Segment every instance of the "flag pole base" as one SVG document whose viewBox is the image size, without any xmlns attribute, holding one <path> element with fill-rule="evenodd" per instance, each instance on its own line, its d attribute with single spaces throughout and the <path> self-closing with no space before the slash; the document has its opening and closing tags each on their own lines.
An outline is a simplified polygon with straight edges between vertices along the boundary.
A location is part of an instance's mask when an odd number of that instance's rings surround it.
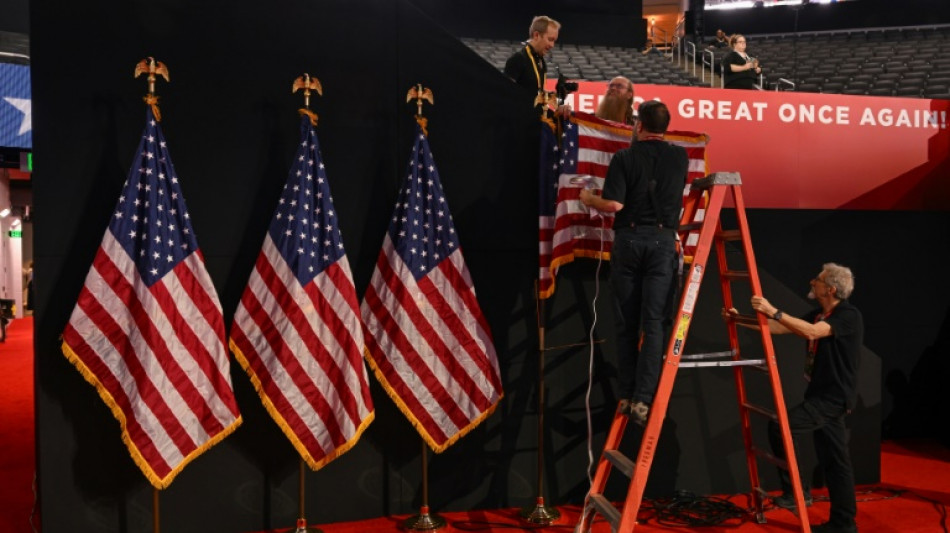
<svg viewBox="0 0 950 533">
<path fill-rule="evenodd" d="M 420 513 L 409 518 L 404 521 L 403 526 L 407 529 L 413 531 L 432 531 L 440 529 L 446 526 L 446 520 L 437 514 L 430 514 L 428 506 L 424 506 L 420 509 Z"/>
<path fill-rule="evenodd" d="M 523 508 L 519 514 L 523 520 L 532 524 L 545 525 L 549 525 L 556 521 L 561 516 L 559 511 L 554 507 L 548 507 L 544 505 L 544 498 L 538 497 L 536 506 L 527 506 Z"/>
<path fill-rule="evenodd" d="M 293 533 L 324 533 L 321 529 L 314 527 L 308 526 L 305 519 L 302 518 L 297 520 L 296 528 Z"/>
</svg>

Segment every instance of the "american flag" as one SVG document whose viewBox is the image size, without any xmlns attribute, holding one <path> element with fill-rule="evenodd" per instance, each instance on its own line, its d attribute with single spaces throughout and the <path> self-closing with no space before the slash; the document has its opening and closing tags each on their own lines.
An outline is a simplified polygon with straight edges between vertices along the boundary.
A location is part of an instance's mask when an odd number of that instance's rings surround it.
<svg viewBox="0 0 950 533">
<path fill-rule="evenodd" d="M 260 253 L 236 312 L 230 335 L 230 346 L 239 362 L 249 375 L 267 410 L 309 466 L 316 470 L 353 447 L 374 416 L 365 364 L 362 357 L 364 342 L 357 297 L 350 267 L 344 249 L 317 137 L 308 117 L 302 117 L 300 145 Z"/>
<path fill-rule="evenodd" d="M 63 336 L 63 353 L 95 388 L 120 422 L 123 438 L 135 462 L 156 488 L 166 488 L 185 465 L 236 429 L 242 421 L 232 390 L 222 309 L 198 247 L 175 171 L 160 126 L 149 106 L 145 129 L 127 180 Z"/>
<path fill-rule="evenodd" d="M 556 273 L 559 266 L 571 262 L 577 257 L 584 257 L 609 259 L 613 240 L 612 215 L 593 215 L 579 200 L 579 194 L 589 180 L 595 189 L 602 189 L 608 166 L 615 152 L 629 146 L 632 135 L 632 127 L 600 119 L 592 115 L 577 112 L 565 123 L 560 146 L 554 145 L 548 137 L 549 129 L 542 124 L 540 188 L 541 207 L 539 212 L 540 248 L 539 297 L 546 298 L 554 294 Z M 693 180 L 707 175 L 706 146 L 708 139 L 706 135 L 689 132 L 668 131 L 664 139 L 686 148 L 689 161 L 689 171 L 684 192 L 684 200 Z M 692 232 L 684 240 L 685 253 L 690 256 L 698 239 L 698 232 Z M 704 212 L 701 208 L 697 213 L 696 221 L 701 221 Z M 556 191 L 555 202 L 551 203 L 552 191 Z"/>
<path fill-rule="evenodd" d="M 440 453 L 491 414 L 503 395 L 498 362 L 488 326 L 479 307 L 426 136 L 418 126 L 404 189 L 400 191 L 375 269 L 361 307 L 367 330 L 367 357 L 382 385 L 433 450 Z"/>
</svg>

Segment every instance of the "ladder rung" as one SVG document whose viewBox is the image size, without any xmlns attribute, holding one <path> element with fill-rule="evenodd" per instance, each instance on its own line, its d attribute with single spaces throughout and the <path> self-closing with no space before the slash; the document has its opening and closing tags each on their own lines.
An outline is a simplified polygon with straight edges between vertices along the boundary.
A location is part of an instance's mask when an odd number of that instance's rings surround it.
<svg viewBox="0 0 950 533">
<path fill-rule="evenodd" d="M 737 353 L 733 350 L 726 351 L 703 353 L 684 355 L 681 358 L 681 360 L 689 361 L 698 360 L 720 358 L 729 357 L 733 357 Z"/>
<path fill-rule="evenodd" d="M 788 462 L 784 459 L 779 458 L 769 452 L 753 446 L 752 451 L 757 455 L 761 457 L 776 466 L 785 470 L 788 470 Z"/>
<path fill-rule="evenodd" d="M 722 361 L 700 362 L 688 362 L 679 364 L 681 368 L 694 368 L 717 367 L 727 367 L 748 366 L 757 367 L 765 364 L 765 359 L 750 359 L 748 360 L 730 360 Z"/>
<path fill-rule="evenodd" d="M 730 280 L 746 279 L 746 280 L 750 278 L 750 275 L 748 271 L 724 271 L 721 273 L 721 277 L 732 279 Z"/>
<path fill-rule="evenodd" d="M 741 405 L 749 410 L 777 421 L 777 414 L 773 411 L 769 409 L 745 402 Z"/>
<path fill-rule="evenodd" d="M 702 222 L 691 222 L 693 223 L 681 224 L 678 228 L 678 232 L 683 233 L 692 231 L 696 231 L 701 229 L 703 224 Z"/>
<path fill-rule="evenodd" d="M 748 325 L 757 329 L 759 326 L 758 316 L 754 315 L 736 315 L 730 319 L 739 324 Z"/>
<path fill-rule="evenodd" d="M 634 469 L 634 462 L 617 450 L 604 450 L 604 458 L 606 459 L 615 467 L 629 478 L 632 478 Z"/>
<path fill-rule="evenodd" d="M 742 240 L 742 235 L 740 230 L 737 229 L 733 230 L 725 230 L 721 231 L 716 234 L 720 239 L 727 241 L 735 241 Z"/>
<path fill-rule="evenodd" d="M 614 507 L 612 503 L 605 498 L 602 494 L 595 494 L 590 494 L 590 502 L 597 510 L 610 524 L 612 528 L 612 531 L 617 531 L 621 517 L 621 512 Z"/>
</svg>

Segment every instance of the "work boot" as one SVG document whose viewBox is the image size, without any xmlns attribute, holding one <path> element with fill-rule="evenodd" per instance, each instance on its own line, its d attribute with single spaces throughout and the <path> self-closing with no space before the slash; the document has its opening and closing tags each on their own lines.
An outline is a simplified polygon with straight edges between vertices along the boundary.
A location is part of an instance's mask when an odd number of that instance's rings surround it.
<svg viewBox="0 0 950 533">
<path fill-rule="evenodd" d="M 650 406 L 641 401 L 632 401 L 630 404 L 630 416 L 632 421 L 638 425 L 645 426 L 647 422 L 650 408 Z"/>
<path fill-rule="evenodd" d="M 796 500 L 794 494 L 784 493 L 782 495 L 772 498 L 772 503 L 777 507 L 793 511 L 797 509 Z M 805 492 L 804 497 L 806 507 L 812 506 L 813 502 L 813 498 L 810 492 Z"/>
<path fill-rule="evenodd" d="M 810 529 L 814 533 L 857 533 L 858 530 L 856 524 L 853 523 L 845 525 L 836 525 L 829 522 L 828 522 L 814 526 Z"/>
</svg>

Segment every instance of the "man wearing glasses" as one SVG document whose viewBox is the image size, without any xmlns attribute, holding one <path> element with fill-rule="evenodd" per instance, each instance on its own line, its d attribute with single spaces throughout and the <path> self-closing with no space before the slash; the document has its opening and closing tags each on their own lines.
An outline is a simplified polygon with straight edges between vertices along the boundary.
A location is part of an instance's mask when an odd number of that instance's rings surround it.
<svg viewBox="0 0 950 533">
<path fill-rule="evenodd" d="M 633 110 L 634 88 L 633 84 L 627 77 L 619 76 L 614 78 L 610 81 L 604 96 L 597 108 L 595 115 L 600 118 L 629 125 L 633 125 L 635 121 Z"/>
<path fill-rule="evenodd" d="M 857 532 L 855 491 L 845 418 L 855 406 L 858 362 L 864 334 L 862 314 L 847 299 L 853 291 L 854 279 L 850 269 L 834 263 L 827 263 L 820 274 L 810 282 L 809 298 L 816 300 L 820 306 L 799 318 L 786 315 L 763 297 L 753 295 L 751 302 L 753 309 L 768 316 L 769 330 L 772 334 L 792 333 L 807 340 L 805 378 L 808 382 L 802 403 L 788 410 L 789 425 L 798 458 L 799 442 L 802 435 L 813 433 L 816 455 L 824 472 L 831 505 L 829 522 L 811 528 L 814 533 L 843 532 L 850 533 Z M 783 493 L 772 500 L 776 506 L 794 510 L 796 504 L 787 470 L 778 469 Z M 785 457 L 778 423 L 770 421 L 769 436 L 773 452 L 779 458 Z M 813 498 L 803 479 L 806 506 L 811 504 Z M 728 315 L 737 316 L 736 309 L 730 309 Z"/>
</svg>

